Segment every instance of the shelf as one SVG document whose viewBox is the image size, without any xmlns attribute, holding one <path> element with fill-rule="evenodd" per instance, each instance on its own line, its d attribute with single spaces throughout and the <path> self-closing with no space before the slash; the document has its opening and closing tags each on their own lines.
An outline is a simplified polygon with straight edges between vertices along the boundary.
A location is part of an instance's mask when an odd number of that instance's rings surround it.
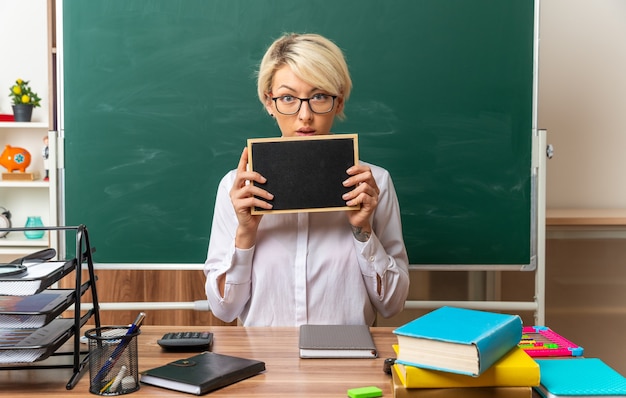
<svg viewBox="0 0 626 398">
<path fill-rule="evenodd" d="M 7 247 L 27 247 L 31 248 L 36 247 L 49 247 L 49 241 L 46 234 L 43 238 L 37 239 L 28 239 L 24 236 L 24 232 L 16 231 L 15 232 L 11 232 L 5 237 L 0 239 L 0 249 Z"/>
<path fill-rule="evenodd" d="M 0 128 L 4 128 L 25 129 L 48 129 L 48 123 L 42 122 L 0 122 Z"/>
<path fill-rule="evenodd" d="M 39 180 L 31 181 L 10 181 L 0 180 L 0 187 L 15 188 L 49 188 L 50 186 L 49 181 L 43 181 Z"/>
<path fill-rule="evenodd" d="M 546 226 L 608 226 L 626 226 L 626 209 L 546 209 Z"/>
</svg>

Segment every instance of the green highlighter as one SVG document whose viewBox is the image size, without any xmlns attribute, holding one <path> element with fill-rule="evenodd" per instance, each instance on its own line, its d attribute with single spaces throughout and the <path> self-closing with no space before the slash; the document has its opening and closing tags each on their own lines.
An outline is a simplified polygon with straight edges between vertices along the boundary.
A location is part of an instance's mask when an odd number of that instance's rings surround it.
<svg viewBox="0 0 626 398">
<path fill-rule="evenodd" d="M 347 395 L 351 398 L 371 398 L 380 397 L 383 395 L 381 389 L 373 386 L 369 386 L 367 387 L 363 387 L 351 389 L 347 390 Z"/>
</svg>

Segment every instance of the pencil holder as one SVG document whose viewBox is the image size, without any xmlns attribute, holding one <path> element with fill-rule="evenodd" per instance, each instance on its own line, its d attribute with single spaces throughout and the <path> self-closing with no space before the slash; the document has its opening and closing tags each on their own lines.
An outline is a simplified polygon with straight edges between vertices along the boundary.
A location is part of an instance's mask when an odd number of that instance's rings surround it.
<svg viewBox="0 0 626 398">
<path fill-rule="evenodd" d="M 141 331 L 131 332 L 129 326 L 110 326 L 91 329 L 85 332 L 89 346 L 89 354 L 90 392 L 97 395 L 111 396 L 131 393 L 139 389 L 138 358 L 137 337 Z"/>
</svg>

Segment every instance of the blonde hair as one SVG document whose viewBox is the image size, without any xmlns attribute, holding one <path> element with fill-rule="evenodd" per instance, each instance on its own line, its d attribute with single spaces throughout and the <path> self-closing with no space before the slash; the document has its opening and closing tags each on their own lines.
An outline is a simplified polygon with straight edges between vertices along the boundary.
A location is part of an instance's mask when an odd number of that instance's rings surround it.
<svg viewBox="0 0 626 398">
<path fill-rule="evenodd" d="M 285 65 L 289 65 L 292 71 L 301 79 L 309 84 L 333 95 L 337 95 L 347 101 L 351 92 L 352 84 L 347 65 L 342 51 L 336 44 L 320 35 L 316 34 L 285 34 L 272 43 L 261 60 L 257 77 L 258 98 L 264 106 L 267 100 L 267 95 L 271 90 L 274 75 L 276 71 Z M 345 119 L 343 110 L 337 116 L 341 119 Z"/>
</svg>

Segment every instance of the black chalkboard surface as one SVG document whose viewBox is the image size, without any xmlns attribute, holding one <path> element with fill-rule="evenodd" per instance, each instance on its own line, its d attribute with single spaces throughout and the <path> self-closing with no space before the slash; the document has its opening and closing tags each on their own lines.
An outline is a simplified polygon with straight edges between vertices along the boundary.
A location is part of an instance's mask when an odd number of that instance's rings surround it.
<svg viewBox="0 0 626 398">
<path fill-rule="evenodd" d="M 358 137 L 355 133 L 323 136 L 278 138 L 248 139 L 249 164 L 252 171 L 258 172 L 268 180 L 262 184 L 255 183 L 275 196 L 273 200 L 266 200 L 274 206 L 269 210 L 256 207 L 252 209 L 252 214 L 268 214 L 275 213 L 354 210 L 359 207 L 349 207 L 342 198 L 343 194 L 348 192 L 354 187 L 344 187 L 342 182 L 349 177 L 345 170 L 358 163 Z"/>
<path fill-rule="evenodd" d="M 280 131 L 256 98 L 255 69 L 269 43 L 285 32 L 317 32 L 335 40 L 344 51 L 353 77 L 354 90 L 346 105 L 347 121 L 336 121 L 332 131 L 359 133 L 359 158 L 390 170 L 400 203 L 405 240 L 411 264 L 523 265 L 530 263 L 532 204 L 531 142 L 535 126 L 533 113 L 535 28 L 535 3 L 529 0 L 352 0 L 312 2 L 285 0 L 63 0 L 63 105 L 65 224 L 88 226 L 98 262 L 123 263 L 202 263 L 206 256 L 216 190 L 221 177 L 236 165 L 248 138 L 280 136 Z"/>
</svg>

